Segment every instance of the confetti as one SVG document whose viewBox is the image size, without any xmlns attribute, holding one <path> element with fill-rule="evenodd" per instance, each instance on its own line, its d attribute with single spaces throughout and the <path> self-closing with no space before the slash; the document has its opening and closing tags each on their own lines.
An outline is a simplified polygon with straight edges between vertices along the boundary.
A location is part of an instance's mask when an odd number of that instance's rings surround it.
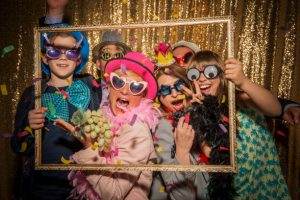
<svg viewBox="0 0 300 200">
<path fill-rule="evenodd" d="M 33 134 L 33 133 L 32 129 L 28 126 L 26 126 L 26 128 L 24 130 L 31 134 Z"/>
<path fill-rule="evenodd" d="M 1 91 L 2 95 L 6 96 L 7 95 L 8 95 L 6 84 L 1 84 L 0 88 L 1 86 Z"/>
<path fill-rule="evenodd" d="M 62 155 L 61 160 L 61 162 L 64 164 L 68 165 L 68 164 L 72 163 L 72 160 L 65 159 Z"/>
<path fill-rule="evenodd" d="M 166 187 L 162 186 L 159 188 L 159 192 L 164 193 L 165 192 L 165 188 Z"/>
<path fill-rule="evenodd" d="M 157 153 L 161 153 L 163 151 L 163 147 L 162 146 L 158 146 L 157 148 L 156 146 L 156 151 Z"/>
<path fill-rule="evenodd" d="M 7 54 L 11 52 L 15 49 L 13 45 L 11 45 L 4 47 L 2 50 L 1 54 L 1 58 L 2 58 Z"/>
<path fill-rule="evenodd" d="M 22 142 L 21 145 L 20 152 L 25 152 L 27 148 L 27 142 Z"/>
<path fill-rule="evenodd" d="M 123 160 L 117 160 L 116 163 L 119 167 L 120 166 L 123 164 L 122 161 Z"/>
</svg>

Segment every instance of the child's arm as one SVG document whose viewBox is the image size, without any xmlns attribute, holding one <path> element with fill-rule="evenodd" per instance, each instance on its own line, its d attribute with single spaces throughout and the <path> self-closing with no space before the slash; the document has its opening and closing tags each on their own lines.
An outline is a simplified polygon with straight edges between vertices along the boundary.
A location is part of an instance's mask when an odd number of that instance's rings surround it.
<svg viewBox="0 0 300 200">
<path fill-rule="evenodd" d="M 204 200 L 207 195 L 207 183 L 204 178 L 206 175 L 205 173 L 181 172 L 169 172 L 160 172 L 164 183 L 166 187 L 166 190 L 170 197 L 177 200 L 182 199 L 196 199 L 197 194 L 196 193 L 194 185 L 197 184 L 197 187 L 202 187 L 201 197 L 202 195 Z M 166 119 L 161 119 L 156 131 L 156 137 L 159 139 L 155 142 L 157 146 L 156 148 L 158 160 L 158 164 L 164 164 L 179 165 L 184 163 L 180 163 L 179 157 L 175 155 L 176 153 L 173 146 L 174 142 L 173 128 L 170 123 Z M 188 151 L 189 160 L 192 164 L 192 155 Z M 178 151 L 178 147 L 176 145 L 176 151 Z M 179 146 L 181 144 L 175 144 Z M 198 182 L 196 183 L 196 179 Z"/>
<path fill-rule="evenodd" d="M 280 115 L 281 111 L 281 107 L 278 100 L 271 92 L 264 88 L 254 83 L 244 75 L 243 68 L 241 63 L 235 59 L 232 58 L 225 61 L 225 78 L 231 81 L 235 84 L 237 88 L 241 89 L 243 92 L 240 97 L 246 104 L 254 106 L 258 109 L 264 114 L 268 116 L 276 116 Z"/>
<path fill-rule="evenodd" d="M 112 164 L 147 164 L 152 157 L 153 159 L 154 148 L 150 132 L 148 128 L 144 125 L 140 123 L 135 123 L 133 126 L 123 127 L 121 132 L 117 139 L 118 155 L 112 159 Z M 145 192 L 150 189 L 152 177 L 151 176 L 147 179 L 143 178 L 143 180 L 140 177 L 142 176 L 140 171 L 127 171 L 125 172 L 103 172 L 98 174 L 90 175 L 86 178 L 100 196 L 101 198 L 106 199 L 124 199 L 129 192 L 133 189 L 133 186 L 137 184 L 137 181 L 144 181 Z M 74 154 L 72 157 L 75 162 L 81 164 L 107 164 L 106 159 L 100 156 L 97 150 L 94 150 L 90 147 Z"/>
<path fill-rule="evenodd" d="M 18 103 L 15 118 L 14 130 L 13 134 L 11 138 L 11 146 L 14 152 L 18 154 L 20 153 L 23 154 L 29 154 L 27 153 L 33 154 L 34 150 L 34 135 L 33 131 L 30 127 L 29 125 L 28 114 L 30 110 L 34 109 L 34 97 L 33 86 L 26 88 L 21 97 Z"/>
</svg>

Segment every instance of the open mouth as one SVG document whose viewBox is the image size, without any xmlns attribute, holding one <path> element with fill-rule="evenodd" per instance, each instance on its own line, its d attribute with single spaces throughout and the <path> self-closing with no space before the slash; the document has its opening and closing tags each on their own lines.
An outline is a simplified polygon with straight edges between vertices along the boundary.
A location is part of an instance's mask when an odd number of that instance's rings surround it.
<svg viewBox="0 0 300 200">
<path fill-rule="evenodd" d="M 63 68 L 67 68 L 68 66 L 68 64 L 57 64 L 58 67 Z"/>
<path fill-rule="evenodd" d="M 116 106 L 120 109 L 124 111 L 126 111 L 127 110 L 129 105 L 129 101 L 125 98 L 118 98 L 116 101 Z"/>
<path fill-rule="evenodd" d="M 175 109 L 177 111 L 183 109 L 184 107 L 183 100 L 185 99 L 177 99 L 173 101 L 171 102 L 173 103 L 171 103 Z"/>
<path fill-rule="evenodd" d="M 205 84 L 207 85 L 201 85 L 200 88 L 202 94 L 204 94 L 208 95 L 210 92 L 211 85 L 209 84 Z"/>
</svg>

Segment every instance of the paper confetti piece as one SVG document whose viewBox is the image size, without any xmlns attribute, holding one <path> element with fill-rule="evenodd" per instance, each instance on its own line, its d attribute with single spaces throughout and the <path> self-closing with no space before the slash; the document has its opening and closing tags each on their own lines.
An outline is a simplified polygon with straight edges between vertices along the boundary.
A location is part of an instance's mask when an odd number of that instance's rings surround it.
<svg viewBox="0 0 300 200">
<path fill-rule="evenodd" d="M 64 164 L 68 165 L 68 164 L 72 163 L 72 160 L 65 159 L 62 155 L 61 160 L 61 162 Z"/>
<path fill-rule="evenodd" d="M 8 95 L 6 84 L 1 84 L 0 88 L 1 86 L 1 91 L 2 95 L 6 96 L 7 95 Z"/>
<path fill-rule="evenodd" d="M 22 142 L 21 145 L 20 152 L 25 152 L 27 148 L 27 142 Z"/>
<path fill-rule="evenodd" d="M 15 49 L 13 45 L 9 45 L 9 46 L 4 47 L 1 52 L 1 58 L 2 58 L 7 54 L 11 52 Z"/>
<path fill-rule="evenodd" d="M 48 109 L 51 115 L 56 116 L 56 110 L 54 104 L 51 102 L 50 101 Z"/>
<path fill-rule="evenodd" d="M 123 164 L 122 161 L 123 160 L 117 160 L 116 163 L 119 167 L 120 166 Z"/>
<path fill-rule="evenodd" d="M 157 148 L 156 146 L 156 151 L 157 153 L 161 153 L 163 151 L 163 147 L 162 146 L 158 146 Z"/>
<path fill-rule="evenodd" d="M 164 193 L 165 192 L 165 188 L 166 187 L 162 186 L 159 188 L 159 192 Z"/>
<path fill-rule="evenodd" d="M 23 129 L 31 134 L 33 134 L 33 133 L 32 129 L 28 126 L 25 127 L 27 128 Z"/>
</svg>

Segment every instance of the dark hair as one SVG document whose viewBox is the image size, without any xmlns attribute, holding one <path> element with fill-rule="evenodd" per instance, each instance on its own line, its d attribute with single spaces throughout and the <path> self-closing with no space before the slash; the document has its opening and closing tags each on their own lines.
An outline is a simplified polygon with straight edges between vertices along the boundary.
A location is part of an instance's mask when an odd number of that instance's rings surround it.
<svg viewBox="0 0 300 200">
<path fill-rule="evenodd" d="M 50 42 L 52 43 L 55 39 L 55 38 L 59 36 L 60 37 L 66 38 L 67 37 L 71 37 L 75 39 L 77 41 L 76 39 L 71 33 L 67 32 L 50 32 L 52 33 L 47 33 L 47 36 Z M 46 51 L 46 47 L 47 43 L 45 42 L 43 46 L 41 48 L 42 53 L 45 53 Z"/>
<path fill-rule="evenodd" d="M 155 72 L 154 72 L 156 79 L 163 75 L 168 75 L 173 76 L 180 79 L 184 81 L 186 85 L 190 87 L 191 86 L 190 82 L 187 78 L 186 75 L 186 71 L 185 69 L 181 67 L 176 64 L 172 64 L 170 65 L 165 67 L 161 67 L 157 68 Z"/>
</svg>

